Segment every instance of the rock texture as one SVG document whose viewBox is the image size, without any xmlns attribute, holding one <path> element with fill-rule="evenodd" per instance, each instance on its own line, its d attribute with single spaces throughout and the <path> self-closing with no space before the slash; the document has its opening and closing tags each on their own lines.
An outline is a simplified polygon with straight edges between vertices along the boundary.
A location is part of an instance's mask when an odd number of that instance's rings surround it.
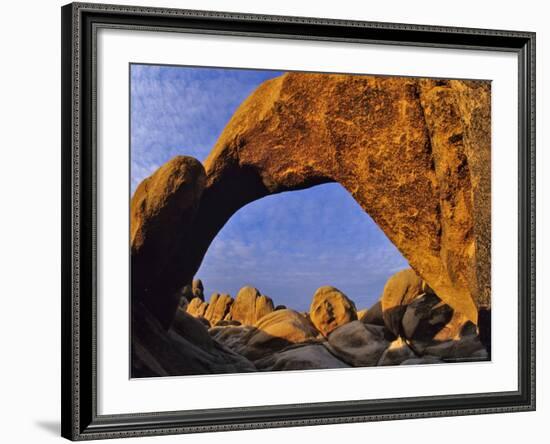
<svg viewBox="0 0 550 444">
<path fill-rule="evenodd" d="M 361 320 L 352 319 L 356 312 L 354 303 L 334 287 L 321 287 L 315 294 L 311 305 L 313 319 L 320 321 L 317 329 L 308 314 L 282 308 L 273 311 L 271 300 L 252 287 L 244 287 L 240 293 L 241 307 L 235 311 L 245 323 L 230 318 L 234 302 L 230 295 L 214 293 L 207 304 L 195 296 L 188 305 L 179 308 L 169 330 L 164 330 L 156 318 L 148 313 L 142 304 L 137 304 L 133 311 L 132 373 L 135 377 L 236 372 L 294 370 L 395 365 L 409 365 L 486 360 L 490 358 L 490 351 L 483 342 L 477 326 L 444 302 L 413 273 L 401 273 L 390 278 L 386 287 L 392 290 L 391 295 L 399 294 L 403 296 L 397 305 L 402 316 L 390 318 L 399 322 L 398 337 L 386 326 L 380 301 L 364 313 Z M 368 313 L 381 325 L 365 322 Z M 427 291 L 411 299 L 419 291 Z M 257 318 L 253 325 L 245 324 Z"/>
<path fill-rule="evenodd" d="M 380 300 L 380 306 L 384 322 L 387 328 L 396 336 L 401 335 L 401 321 L 408 304 L 414 300 L 418 296 L 423 293 L 423 282 L 413 269 L 406 269 L 398 272 L 389 278 L 384 287 L 383 293 Z"/>
<path fill-rule="evenodd" d="M 274 311 L 263 317 L 253 326 L 231 327 L 220 327 L 215 330 L 210 330 L 213 337 L 233 350 L 253 361 L 284 349 L 289 346 L 314 340 L 318 337 L 319 333 L 310 322 L 297 312 L 288 309 Z"/>
<path fill-rule="evenodd" d="M 216 340 L 225 346 L 235 351 L 240 352 L 246 347 L 247 339 L 251 332 L 255 331 L 253 326 L 232 325 L 224 326 L 220 325 L 209 329 L 209 334 Z"/>
<path fill-rule="evenodd" d="M 144 271 L 144 278 L 148 283 L 157 271 L 163 275 L 163 287 L 144 296 L 161 320 L 172 317 L 176 306 L 171 301 L 173 292 L 188 282 L 196 272 L 210 243 L 231 216 L 249 202 L 274 193 L 301 189 L 328 182 L 340 182 L 397 247 L 422 279 L 449 305 L 476 323 L 479 308 L 489 304 L 490 280 L 490 82 L 326 74 L 288 73 L 262 84 L 236 111 L 205 162 L 206 185 L 201 171 L 188 165 L 184 170 L 197 172 L 183 181 L 190 186 L 171 188 L 166 198 L 160 199 L 142 188 L 135 196 L 152 195 L 158 212 L 145 211 L 141 218 L 144 225 L 166 214 L 166 233 L 156 233 L 163 240 L 170 239 L 169 250 L 178 249 L 183 252 L 176 260 L 160 249 L 162 264 L 175 264 L 164 272 L 161 265 Z M 132 200 L 132 214 L 143 207 L 139 198 Z M 182 198 L 171 199 L 171 194 L 182 192 Z M 166 182 L 164 172 L 153 175 Z"/>
<path fill-rule="evenodd" d="M 338 359 L 326 349 L 323 345 L 317 344 L 310 344 L 286 349 L 281 352 L 273 354 L 255 362 L 255 364 L 259 370 L 268 371 L 324 369 L 349 368 L 350 366 Z"/>
<path fill-rule="evenodd" d="M 405 360 L 400 363 L 400 365 L 420 365 L 433 364 L 444 363 L 444 361 L 439 358 L 435 356 L 424 356 L 420 358 L 410 358 Z"/>
<path fill-rule="evenodd" d="M 408 339 L 415 340 L 430 340 L 434 338 L 447 326 L 448 334 L 454 334 L 453 330 L 455 325 L 449 325 L 453 317 L 453 309 L 448 305 L 444 303 L 435 294 L 422 294 L 414 299 L 407 307 L 401 321 L 403 336 Z"/>
<path fill-rule="evenodd" d="M 491 91 L 489 82 L 473 82 L 454 80 L 444 82 L 426 79 L 422 81 L 421 102 L 430 132 L 432 143 L 438 153 L 450 144 L 456 146 L 456 151 L 451 151 L 444 155 L 438 154 L 440 164 L 443 168 L 436 169 L 439 176 L 446 175 L 439 190 L 445 195 L 441 200 L 442 220 L 442 229 L 441 258 L 447 269 L 449 274 L 459 271 L 455 278 L 461 286 L 469 288 L 478 309 L 487 309 L 491 305 L 490 301 L 491 195 Z M 454 309 L 465 314 L 470 321 L 477 322 L 468 312 L 464 304 L 457 305 L 445 299 Z M 461 183 L 469 179 L 464 175 L 466 168 L 469 175 L 471 194 L 461 187 Z M 472 244 L 465 243 L 460 254 L 456 257 L 457 243 L 466 240 L 471 240 Z M 465 229 L 471 227 L 473 232 L 465 237 Z M 443 295 L 441 289 L 434 287 L 437 294 Z M 436 285 L 425 277 L 429 284 Z M 460 122 L 455 121 L 459 114 Z"/>
<path fill-rule="evenodd" d="M 177 310 L 172 327 L 167 331 L 157 319 L 149 313 L 141 306 L 133 307 L 132 332 L 132 377 L 149 377 L 204 374 L 247 372 L 258 371 L 253 363 L 211 338 L 206 327 L 198 320 L 181 310 Z"/>
<path fill-rule="evenodd" d="M 385 336 L 383 327 L 371 325 L 367 325 L 360 321 L 353 321 L 338 328 L 329 335 L 327 347 L 333 354 L 343 361 L 353 366 L 372 366 L 377 364 L 381 356 L 387 348 L 389 344 Z"/>
<path fill-rule="evenodd" d="M 313 324 L 322 334 L 326 336 L 340 326 L 357 319 L 357 314 L 355 305 L 348 297 L 339 290 L 330 286 L 325 286 L 320 288 L 315 292 L 310 307 L 309 316 Z"/>
<path fill-rule="evenodd" d="M 202 300 L 203 301 L 205 300 L 204 295 L 204 287 L 202 281 L 199 279 L 193 279 L 191 289 L 193 298 L 198 298 Z"/>
<path fill-rule="evenodd" d="M 261 295 L 256 301 L 255 312 L 255 321 L 257 322 L 261 320 L 265 316 L 269 314 L 274 311 L 274 306 L 273 302 L 271 298 L 265 295 Z"/>
<path fill-rule="evenodd" d="M 228 320 L 235 320 L 247 325 L 253 325 L 264 316 L 274 311 L 273 301 L 269 297 L 260 294 L 260 292 L 255 288 L 247 286 L 242 288 L 237 295 L 234 302 L 231 306 L 228 318 Z"/>
<path fill-rule="evenodd" d="M 358 317 L 361 321 L 367 324 L 370 324 L 383 326 L 385 325 L 382 312 L 381 303 L 382 302 L 378 301 L 370 307 L 363 316 Z"/>
<path fill-rule="evenodd" d="M 233 298 L 228 294 L 223 294 L 213 293 L 209 301 L 208 307 L 204 313 L 204 317 L 209 320 L 212 325 L 215 325 L 219 322 L 225 319 L 228 314 L 233 303 Z"/>
<path fill-rule="evenodd" d="M 487 359 L 488 355 L 478 336 L 466 336 L 455 340 L 451 340 L 445 341 L 428 346 L 423 349 L 423 354 L 428 355 L 435 356 L 449 362 L 477 361 L 480 360 Z"/>
<path fill-rule="evenodd" d="M 247 338 L 247 351 L 243 354 L 254 360 L 275 350 L 279 350 L 289 345 L 311 341 L 318 337 L 319 333 L 309 321 L 294 310 L 285 309 L 275 311 L 266 316 L 262 317 L 254 326 L 256 330 Z"/>
<path fill-rule="evenodd" d="M 402 338 L 398 338 L 393 341 L 381 356 L 377 364 L 379 366 L 398 365 L 409 360 L 414 359 L 418 357 L 414 352 Z"/>
<path fill-rule="evenodd" d="M 474 336 L 479 335 L 479 328 L 469 320 L 462 314 L 457 312 L 453 312 L 452 318 L 434 337 L 435 340 L 441 341 L 458 339 L 465 336 Z"/>
<path fill-rule="evenodd" d="M 191 301 L 187 306 L 186 311 L 190 314 L 195 317 L 204 317 L 209 306 L 209 304 L 204 302 L 200 299 L 199 298 L 195 298 L 191 300 Z"/>
<path fill-rule="evenodd" d="M 167 329 L 171 323 L 180 300 L 180 289 L 190 282 L 195 272 L 193 264 L 188 261 L 185 246 L 192 242 L 191 232 L 199 203 L 206 181 L 205 171 L 200 162 L 193 158 L 184 156 L 177 156 L 162 166 L 152 175 L 141 182 L 134 193 L 131 201 L 130 216 L 131 263 L 132 271 L 132 297 L 135 304 L 142 303 Z"/>
</svg>

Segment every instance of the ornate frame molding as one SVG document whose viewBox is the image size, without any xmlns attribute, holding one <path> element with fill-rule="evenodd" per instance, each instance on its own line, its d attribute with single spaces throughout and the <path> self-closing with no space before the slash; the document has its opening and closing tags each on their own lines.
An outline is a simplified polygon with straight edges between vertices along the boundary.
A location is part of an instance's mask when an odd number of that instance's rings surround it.
<svg viewBox="0 0 550 444">
<path fill-rule="evenodd" d="M 525 32 L 294 17 L 78 3 L 73 3 L 62 7 L 62 345 L 62 436 L 72 440 L 80 440 L 326 424 L 526 411 L 535 409 L 535 33 Z M 179 32 L 209 33 L 276 38 L 306 39 L 515 52 L 519 62 L 519 237 L 519 389 L 515 392 L 393 399 L 380 401 L 348 401 L 308 404 L 99 416 L 97 412 L 96 367 L 96 200 L 95 127 L 96 119 L 95 51 L 96 31 L 100 27 Z"/>
</svg>

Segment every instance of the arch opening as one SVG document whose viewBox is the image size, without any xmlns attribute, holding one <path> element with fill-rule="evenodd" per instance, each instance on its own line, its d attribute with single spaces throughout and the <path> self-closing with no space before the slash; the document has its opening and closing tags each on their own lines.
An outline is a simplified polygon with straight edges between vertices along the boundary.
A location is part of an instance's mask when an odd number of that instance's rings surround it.
<svg viewBox="0 0 550 444">
<path fill-rule="evenodd" d="M 177 138 L 165 139 L 163 146 L 197 146 L 196 152 L 185 151 L 189 156 L 167 150 L 146 164 L 152 173 L 137 185 L 131 201 L 131 256 L 133 373 L 144 376 L 284 369 L 308 357 L 307 369 L 390 364 L 382 355 L 394 349 L 388 342 L 405 338 L 416 343 L 402 346 L 412 360 L 424 355 L 427 339 L 431 345 L 465 336 L 469 337 L 459 345 L 476 348 L 454 356 L 459 358 L 487 356 L 476 330 L 480 308 L 490 306 L 490 84 L 481 82 L 350 75 L 210 70 L 169 68 L 167 88 L 160 88 L 162 101 L 153 93 L 150 107 L 132 95 L 132 127 L 137 137 L 151 121 L 157 128 L 155 136 L 184 135 L 185 145 Z M 357 334 L 377 350 L 349 355 L 346 346 L 356 347 Z M 195 347 L 182 347 L 179 337 L 198 346 L 209 355 L 208 362 L 196 358 Z M 203 284 L 192 280 L 196 277 L 203 279 L 207 293 L 230 293 L 235 299 L 221 295 L 205 303 Z M 146 156 L 156 152 L 157 140 L 135 147 Z M 187 136 L 207 120 L 212 126 L 194 140 Z M 177 104 L 175 115 L 157 115 L 167 102 Z M 382 285 L 387 289 L 374 307 L 360 316 L 356 309 L 368 308 L 380 295 Z M 136 69 L 134 94 L 147 68 Z M 232 97 L 224 106 L 216 106 L 216 99 Z M 237 353 L 227 353 L 218 343 L 224 343 Z M 278 310 L 272 302 L 297 310 Z M 181 114 L 192 118 L 182 127 Z M 302 344 L 301 352 L 290 348 L 292 344 Z M 445 345 L 438 356 L 447 360 Z M 154 75 L 165 81 L 162 69 Z M 314 338 L 325 344 L 310 344 Z"/>
<path fill-rule="evenodd" d="M 297 191 L 279 193 L 261 198 L 243 207 L 232 216 L 211 243 L 195 276 L 203 281 L 205 296 L 214 293 L 227 293 L 235 296 L 243 286 L 255 287 L 273 299 L 274 304 L 280 304 L 298 311 L 308 311 L 313 294 L 320 287 L 329 285 L 337 288 L 354 301 L 358 309 L 371 307 L 379 298 L 387 279 L 399 270 L 408 267 L 408 263 L 399 251 L 370 217 L 358 204 L 344 187 L 337 183 L 328 183 Z"/>
</svg>

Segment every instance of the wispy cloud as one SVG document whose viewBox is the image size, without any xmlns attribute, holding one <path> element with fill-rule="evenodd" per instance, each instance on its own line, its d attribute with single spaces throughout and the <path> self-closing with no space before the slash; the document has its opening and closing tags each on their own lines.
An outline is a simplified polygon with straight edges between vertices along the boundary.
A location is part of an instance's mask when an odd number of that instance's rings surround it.
<svg viewBox="0 0 550 444">
<path fill-rule="evenodd" d="M 388 277 L 397 271 L 408 266 L 407 262 L 374 222 L 340 184 L 326 184 L 306 190 L 279 194 L 256 201 L 243 208 L 231 218 L 213 242 L 197 275 L 202 279 L 208 292 L 228 292 L 234 295 L 244 285 L 253 285 L 273 298 L 275 302 L 303 310 L 307 310 L 316 289 L 323 285 L 332 285 L 342 290 L 361 308 L 367 307 L 377 300 Z"/>
<path fill-rule="evenodd" d="M 281 74 L 275 71 L 260 71 L 250 70 L 193 68 L 141 65 L 131 65 L 131 182 L 133 191 L 141 181 L 174 156 L 182 154 L 189 155 L 203 161 L 231 116 L 242 101 L 263 81 Z"/>
<path fill-rule="evenodd" d="M 247 205 L 232 217 L 213 242 L 197 275 L 203 280 L 206 292 L 229 292 L 234 296 L 243 285 L 253 285 L 273 298 L 276 304 L 283 304 L 301 310 L 307 310 L 316 289 L 323 285 L 332 285 L 339 288 L 357 303 L 358 308 L 368 307 L 378 298 L 388 277 L 397 270 L 407 267 L 407 262 L 344 188 L 337 184 L 328 184 L 309 189 L 270 196 Z M 263 81 L 281 73 L 270 71 L 234 70 L 133 65 L 131 73 L 132 126 L 131 131 L 131 174 L 132 190 L 142 180 L 175 155 L 184 154 L 204 160 L 229 119 L 242 101 Z"/>
</svg>

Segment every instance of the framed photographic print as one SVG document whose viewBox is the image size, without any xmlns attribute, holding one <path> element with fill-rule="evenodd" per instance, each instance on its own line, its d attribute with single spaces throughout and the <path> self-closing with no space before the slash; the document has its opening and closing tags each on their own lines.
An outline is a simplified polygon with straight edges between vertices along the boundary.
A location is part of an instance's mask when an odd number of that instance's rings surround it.
<svg viewBox="0 0 550 444">
<path fill-rule="evenodd" d="M 75 440 L 521 411 L 535 409 L 535 125 L 535 34 L 527 32 L 490 30 L 75 3 L 62 7 L 62 260 L 62 436 Z"/>
</svg>

